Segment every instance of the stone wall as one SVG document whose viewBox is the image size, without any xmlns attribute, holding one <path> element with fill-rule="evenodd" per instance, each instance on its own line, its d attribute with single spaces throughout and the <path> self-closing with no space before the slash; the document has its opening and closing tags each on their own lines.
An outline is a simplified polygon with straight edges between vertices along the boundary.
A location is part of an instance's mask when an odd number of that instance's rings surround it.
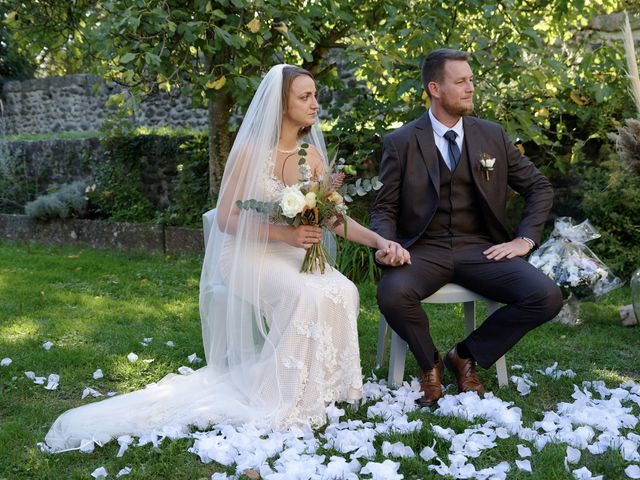
<svg viewBox="0 0 640 480">
<path fill-rule="evenodd" d="M 51 245 L 63 245 L 86 246 L 94 248 L 112 248 L 137 251 L 173 253 L 200 253 L 204 252 L 203 231 L 199 229 L 143 224 L 123 223 L 81 219 L 57 220 L 41 222 L 24 215 L 10 215 L 0 213 L 0 240 L 23 242 L 33 242 Z"/>
<path fill-rule="evenodd" d="M 98 76 L 83 74 L 77 74 L 61 77 L 52 77 L 41 79 L 8 82 L 4 84 L 0 93 L 3 110 L 2 123 L 6 134 L 36 134 L 62 132 L 98 131 L 108 109 L 106 103 L 110 95 L 121 92 L 122 87 L 112 82 L 106 82 Z M 190 95 L 170 95 L 163 92 L 146 98 L 141 103 L 133 121 L 136 126 L 207 129 L 207 114 L 206 109 L 192 107 Z"/>
</svg>

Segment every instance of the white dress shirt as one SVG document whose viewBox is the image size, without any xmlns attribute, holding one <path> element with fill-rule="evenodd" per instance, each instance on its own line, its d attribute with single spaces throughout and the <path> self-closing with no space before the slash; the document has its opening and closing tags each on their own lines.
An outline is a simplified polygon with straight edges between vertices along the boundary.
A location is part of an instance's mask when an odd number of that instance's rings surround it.
<svg viewBox="0 0 640 480">
<path fill-rule="evenodd" d="M 449 155 L 448 140 L 443 136 L 447 131 L 452 130 L 457 133 L 456 142 L 461 153 L 464 135 L 462 116 L 459 120 L 453 127 L 449 128 L 437 120 L 430 109 L 429 109 L 428 113 L 431 121 L 435 143 L 441 154 L 446 164 L 450 170 L 452 164 Z"/>
</svg>

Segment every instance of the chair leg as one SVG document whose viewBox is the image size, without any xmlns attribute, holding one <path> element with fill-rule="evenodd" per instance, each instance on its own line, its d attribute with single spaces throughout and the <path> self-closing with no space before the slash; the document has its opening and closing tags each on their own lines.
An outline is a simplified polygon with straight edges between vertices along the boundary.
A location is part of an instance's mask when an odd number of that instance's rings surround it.
<svg viewBox="0 0 640 480">
<path fill-rule="evenodd" d="M 392 332 L 390 355 L 389 367 L 388 384 L 391 386 L 397 386 L 401 385 L 403 381 L 407 346 L 406 342 L 394 332 Z"/>
<path fill-rule="evenodd" d="M 475 317 L 476 319 L 475 310 L 475 302 L 471 301 L 463 303 L 464 314 L 465 328 L 465 332 L 467 336 L 472 333 L 475 328 Z"/>
<path fill-rule="evenodd" d="M 376 364 L 375 368 L 377 369 L 381 367 L 384 361 L 384 357 L 387 338 L 389 329 L 384 315 L 381 315 L 379 322 L 379 335 L 378 340 L 376 360 Z"/>
<path fill-rule="evenodd" d="M 507 387 L 509 383 L 508 379 L 508 375 L 505 356 L 503 356 L 499 359 L 495 363 L 499 387 Z M 491 300 L 487 300 L 487 307 L 489 315 L 493 314 L 500 306 L 499 303 Z"/>
<path fill-rule="evenodd" d="M 499 387 L 507 387 L 509 382 L 508 381 L 508 376 L 505 356 L 503 356 L 496 361 L 496 367 L 498 382 Z"/>
</svg>

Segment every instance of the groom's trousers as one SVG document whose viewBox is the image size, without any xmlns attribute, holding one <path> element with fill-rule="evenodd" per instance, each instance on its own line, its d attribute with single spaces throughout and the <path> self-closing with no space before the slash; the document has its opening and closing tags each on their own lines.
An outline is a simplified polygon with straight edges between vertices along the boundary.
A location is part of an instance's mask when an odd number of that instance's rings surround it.
<svg viewBox="0 0 640 480">
<path fill-rule="evenodd" d="M 378 304 L 388 323 L 395 332 L 406 341 L 422 370 L 433 369 L 436 347 L 430 333 L 429 322 L 420 302 L 448 283 L 456 283 L 483 296 L 506 305 L 491 315 L 465 339 L 465 343 L 478 364 L 487 369 L 529 331 L 556 316 L 562 306 L 562 294 L 554 282 L 522 258 L 490 260 L 482 253 L 493 244 L 489 243 L 469 242 L 468 238 L 451 237 L 447 239 L 421 239 L 410 247 L 411 264 L 398 267 L 385 267 L 378 288 Z"/>
</svg>

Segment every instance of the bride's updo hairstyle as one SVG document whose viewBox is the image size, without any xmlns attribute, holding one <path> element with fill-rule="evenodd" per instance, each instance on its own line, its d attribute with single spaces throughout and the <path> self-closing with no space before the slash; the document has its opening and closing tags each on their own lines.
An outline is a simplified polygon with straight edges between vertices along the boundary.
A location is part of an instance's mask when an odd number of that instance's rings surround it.
<svg viewBox="0 0 640 480">
<path fill-rule="evenodd" d="M 306 75 L 316 82 L 313 76 L 308 70 L 294 66 L 285 66 L 282 71 L 283 78 L 282 79 L 282 91 L 283 105 L 285 109 L 288 108 L 289 97 L 291 86 L 296 77 Z M 298 139 L 308 134 L 311 129 L 310 125 L 299 130 L 298 135 Z"/>
</svg>

